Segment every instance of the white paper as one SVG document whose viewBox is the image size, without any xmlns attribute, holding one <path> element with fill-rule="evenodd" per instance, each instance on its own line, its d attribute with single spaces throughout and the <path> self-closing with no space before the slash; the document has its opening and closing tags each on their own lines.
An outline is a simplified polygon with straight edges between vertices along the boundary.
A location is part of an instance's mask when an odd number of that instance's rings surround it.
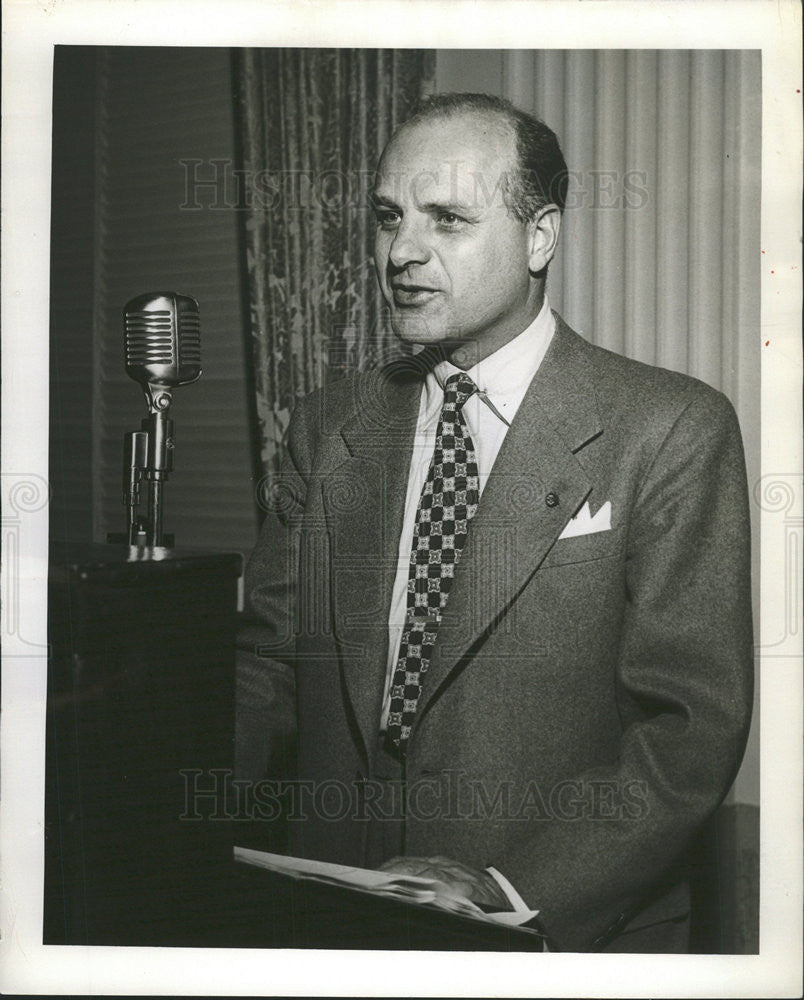
<svg viewBox="0 0 804 1000">
<path fill-rule="evenodd" d="M 234 853 L 235 860 L 296 878 L 306 879 L 437 908 L 488 922 L 518 927 L 538 915 L 538 910 L 512 911 L 486 913 L 467 898 L 451 891 L 437 880 L 342 865 L 269 853 L 235 846 Z"/>
</svg>

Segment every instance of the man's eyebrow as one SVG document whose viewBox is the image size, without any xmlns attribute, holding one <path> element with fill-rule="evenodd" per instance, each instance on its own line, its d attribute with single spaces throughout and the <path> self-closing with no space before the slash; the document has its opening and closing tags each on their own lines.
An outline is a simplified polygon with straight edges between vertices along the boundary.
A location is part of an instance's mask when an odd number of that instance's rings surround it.
<svg viewBox="0 0 804 1000">
<path fill-rule="evenodd" d="M 423 211 L 432 213 L 439 212 L 446 213 L 450 212 L 463 214 L 470 213 L 477 211 L 479 207 L 476 203 L 472 203 L 458 199 L 451 199 L 449 200 L 429 202 L 420 206 Z"/>
<path fill-rule="evenodd" d="M 372 191 L 369 195 L 369 200 L 372 205 L 376 207 L 379 206 L 388 207 L 396 210 L 400 210 L 400 206 L 396 204 L 392 198 L 384 196 L 381 191 Z"/>
<path fill-rule="evenodd" d="M 446 199 L 442 201 L 431 201 L 416 207 L 421 211 L 431 213 L 441 213 L 472 214 L 478 212 L 481 207 L 476 203 L 472 203 L 458 199 Z M 370 203 L 375 208 L 380 206 L 401 212 L 401 208 L 392 198 L 384 196 L 381 192 L 372 192 L 369 196 Z"/>
</svg>

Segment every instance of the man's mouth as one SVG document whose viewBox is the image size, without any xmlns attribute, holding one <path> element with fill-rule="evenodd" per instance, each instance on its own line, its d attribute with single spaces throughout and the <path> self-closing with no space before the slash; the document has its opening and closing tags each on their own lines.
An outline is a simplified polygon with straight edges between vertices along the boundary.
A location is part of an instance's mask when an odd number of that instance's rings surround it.
<svg viewBox="0 0 804 1000">
<path fill-rule="evenodd" d="M 392 283 L 391 287 L 395 304 L 402 306 L 411 306 L 423 304 L 439 292 L 438 290 L 429 286 L 424 286 L 411 283 Z"/>
</svg>

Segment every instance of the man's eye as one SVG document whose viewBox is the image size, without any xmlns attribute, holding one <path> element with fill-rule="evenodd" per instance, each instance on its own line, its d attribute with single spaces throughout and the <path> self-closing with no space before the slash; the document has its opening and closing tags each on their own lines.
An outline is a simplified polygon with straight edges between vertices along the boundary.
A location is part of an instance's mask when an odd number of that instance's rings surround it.
<svg viewBox="0 0 804 1000">
<path fill-rule="evenodd" d="M 401 218 L 400 213 L 393 210 L 381 210 L 377 209 L 375 213 L 376 220 L 378 225 L 384 228 L 392 228 L 398 225 Z"/>
<path fill-rule="evenodd" d="M 456 214 L 452 212 L 442 212 L 438 214 L 437 221 L 444 228 L 452 229 L 457 227 L 465 221 Z"/>
</svg>

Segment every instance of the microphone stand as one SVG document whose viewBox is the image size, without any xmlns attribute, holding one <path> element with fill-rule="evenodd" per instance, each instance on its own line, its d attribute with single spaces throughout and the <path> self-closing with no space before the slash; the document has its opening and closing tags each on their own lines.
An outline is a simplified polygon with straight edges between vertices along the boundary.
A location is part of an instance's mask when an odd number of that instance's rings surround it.
<svg viewBox="0 0 804 1000">
<path fill-rule="evenodd" d="M 124 433 L 123 498 L 127 513 L 127 524 L 125 538 L 120 538 L 110 533 L 109 541 L 127 541 L 129 545 L 145 546 L 147 542 L 147 524 L 143 518 L 138 517 L 137 511 L 141 500 L 140 486 L 147 459 L 147 433 L 142 431 Z"/>
<path fill-rule="evenodd" d="M 163 487 L 173 467 L 173 421 L 168 416 L 172 398 L 170 389 L 148 383 L 143 388 L 150 414 L 142 420 L 140 432 L 128 432 L 124 438 L 124 501 L 127 511 L 127 538 L 129 546 L 163 546 L 173 540 L 163 534 Z M 147 518 L 138 514 L 138 508 L 141 501 L 140 484 L 144 478 L 147 488 Z"/>
</svg>

